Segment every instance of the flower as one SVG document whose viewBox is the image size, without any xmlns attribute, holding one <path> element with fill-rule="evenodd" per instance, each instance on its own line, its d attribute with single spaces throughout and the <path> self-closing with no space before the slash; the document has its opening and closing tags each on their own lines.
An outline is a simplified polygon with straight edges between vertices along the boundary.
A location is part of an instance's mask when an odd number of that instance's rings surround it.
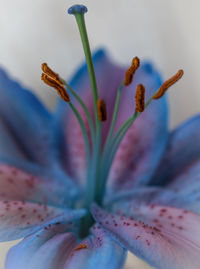
<svg viewBox="0 0 200 269">
<path fill-rule="evenodd" d="M 154 267 L 163 269 L 192 268 L 199 268 L 200 238 L 199 234 L 200 212 L 199 194 L 200 116 L 195 117 L 170 133 L 167 126 L 167 104 L 164 92 L 183 75 L 181 70 L 163 85 L 159 74 L 150 63 L 140 63 L 138 58 L 134 58 L 131 66 L 126 72 L 125 81 L 124 74 L 126 69 L 113 64 L 102 49 L 93 54 L 96 77 L 95 79 L 83 16 L 87 9 L 77 5 L 68 11 L 76 17 L 84 47 L 87 65 L 83 65 L 68 84 L 46 64 L 42 65 L 43 73 L 42 78 L 44 82 L 55 88 L 63 100 L 59 104 L 54 114 L 48 112 L 34 95 L 9 78 L 4 71 L 0 70 L 0 203 L 0 241 L 24 238 L 21 242 L 10 250 L 7 257 L 5 268 L 10 269 L 36 268 L 40 269 L 49 268 L 68 269 L 85 268 L 90 269 L 123 268 L 127 250 L 131 251 Z M 136 90 L 134 109 L 133 95 Z"/>
</svg>

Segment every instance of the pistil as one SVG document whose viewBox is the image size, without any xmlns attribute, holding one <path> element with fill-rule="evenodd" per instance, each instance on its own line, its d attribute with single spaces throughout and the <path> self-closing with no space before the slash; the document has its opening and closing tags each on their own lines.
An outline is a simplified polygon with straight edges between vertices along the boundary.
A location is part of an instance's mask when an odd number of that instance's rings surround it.
<svg viewBox="0 0 200 269">
<path fill-rule="evenodd" d="M 91 51 L 88 38 L 85 22 L 84 15 L 87 11 L 87 9 L 85 6 L 81 5 L 75 5 L 68 9 L 68 13 L 71 14 L 73 14 L 75 16 L 79 31 L 81 38 L 84 51 L 87 65 L 89 74 L 89 77 L 91 85 L 93 97 L 94 107 L 96 124 L 97 130 L 99 126 L 99 121 L 98 117 L 97 108 L 96 104 L 98 99 L 98 92 L 94 67 L 92 59 Z"/>
</svg>

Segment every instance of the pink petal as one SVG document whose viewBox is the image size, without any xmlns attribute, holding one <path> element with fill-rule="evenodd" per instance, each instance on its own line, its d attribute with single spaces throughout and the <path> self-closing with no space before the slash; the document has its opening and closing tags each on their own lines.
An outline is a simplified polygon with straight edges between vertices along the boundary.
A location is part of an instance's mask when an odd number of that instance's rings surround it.
<svg viewBox="0 0 200 269">
<path fill-rule="evenodd" d="M 132 186 L 139 183 L 144 184 L 149 180 L 164 150 L 167 137 L 167 126 L 166 101 L 164 97 L 163 99 L 155 102 L 138 118 L 122 142 L 119 148 L 110 173 L 109 188 L 113 192 L 132 187 Z M 94 57 L 94 63 L 99 93 L 99 98 L 104 99 L 107 105 L 108 120 L 103 125 L 103 142 L 104 142 L 111 122 L 112 114 L 117 90 L 124 77 L 125 69 L 110 61 L 105 52 L 99 50 Z M 64 135 L 66 139 L 66 167 L 71 176 L 83 183 L 85 179 L 85 169 L 86 165 L 85 148 L 82 134 L 77 121 L 72 112 L 67 112 L 64 103 L 61 107 L 59 116 L 62 116 L 63 122 Z M 158 73 L 149 63 L 144 63 L 135 75 L 134 82 L 130 87 L 123 89 L 122 94 L 120 108 L 117 123 L 117 128 L 126 119 L 134 113 L 134 93 L 138 83 L 144 83 L 147 88 L 147 97 L 150 97 L 153 93 L 160 85 L 161 81 Z M 93 103 L 88 74 L 86 66 L 83 66 L 77 73 L 72 80 L 71 86 L 76 90 L 80 90 L 80 95 L 85 102 L 89 110 L 93 114 Z M 83 111 L 77 103 L 77 108 L 83 118 L 86 128 L 89 133 L 87 120 Z"/>
<path fill-rule="evenodd" d="M 200 262 L 200 216 L 191 212 L 180 209 L 170 207 L 166 207 L 157 205 L 149 206 L 142 205 L 133 211 L 130 211 L 128 216 L 122 215 L 114 215 L 107 212 L 96 206 L 93 206 L 92 211 L 95 218 L 105 229 L 109 231 L 114 238 L 120 242 L 137 256 L 143 259 L 156 268 L 167 269 L 177 269 L 181 268 L 186 269 L 198 269 Z"/>
<path fill-rule="evenodd" d="M 40 178 L 29 173 L 12 166 L 3 164 L 0 164 L 0 200 L 4 199 L 5 200 L 33 201 L 38 202 L 46 203 L 56 205 L 63 204 L 64 202 L 65 196 L 67 196 L 67 188 L 63 182 L 63 184 L 58 180 L 53 180 L 44 177 Z"/>
</svg>

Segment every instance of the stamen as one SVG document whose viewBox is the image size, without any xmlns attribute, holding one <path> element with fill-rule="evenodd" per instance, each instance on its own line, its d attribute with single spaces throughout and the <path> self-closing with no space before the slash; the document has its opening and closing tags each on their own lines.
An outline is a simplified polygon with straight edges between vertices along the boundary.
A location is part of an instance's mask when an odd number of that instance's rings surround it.
<svg viewBox="0 0 200 269">
<path fill-rule="evenodd" d="M 51 69 L 48 65 L 47 63 L 43 63 L 41 66 L 43 72 L 49 77 L 50 77 L 55 80 L 61 82 L 59 83 L 63 84 L 63 82 L 59 76 L 59 74 L 58 74 Z"/>
<path fill-rule="evenodd" d="M 138 57 L 134 57 L 136 58 L 133 58 L 131 66 L 128 68 L 125 74 L 124 85 L 127 86 L 131 84 L 133 79 L 133 77 L 136 71 L 139 67 L 140 65 L 140 61 Z"/>
<path fill-rule="evenodd" d="M 165 93 L 168 89 L 170 87 L 174 84 L 179 80 L 180 80 L 184 73 L 183 70 L 179 70 L 176 74 L 162 84 L 158 91 L 153 97 L 153 99 L 160 99 Z"/>
<path fill-rule="evenodd" d="M 145 89 L 144 85 L 140 84 L 137 87 L 137 88 L 135 96 L 135 102 L 136 106 L 135 111 L 138 112 L 143 112 L 145 108 Z"/>
<path fill-rule="evenodd" d="M 69 94 L 67 92 L 63 85 L 57 80 L 55 80 L 47 75 L 43 73 L 42 72 L 41 78 L 47 85 L 55 89 L 59 95 L 64 101 L 69 102 L 70 100 Z"/>
<path fill-rule="evenodd" d="M 107 113 L 106 106 L 105 102 L 101 99 L 98 99 L 97 102 L 97 108 L 99 120 L 102 121 L 102 122 L 107 120 Z"/>
</svg>

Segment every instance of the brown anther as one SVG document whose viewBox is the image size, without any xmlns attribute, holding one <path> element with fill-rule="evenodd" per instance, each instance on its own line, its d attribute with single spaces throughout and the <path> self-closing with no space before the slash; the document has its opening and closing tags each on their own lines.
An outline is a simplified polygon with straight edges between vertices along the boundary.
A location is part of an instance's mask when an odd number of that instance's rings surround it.
<svg viewBox="0 0 200 269">
<path fill-rule="evenodd" d="M 69 102 L 70 100 L 70 98 L 65 88 L 59 81 L 54 79 L 43 73 L 42 72 L 41 78 L 47 85 L 55 89 L 60 96 L 64 101 Z"/>
<path fill-rule="evenodd" d="M 137 88 L 135 96 L 135 102 L 136 106 L 135 111 L 138 112 L 143 112 L 145 108 L 145 89 L 144 85 L 140 84 L 137 87 Z"/>
<path fill-rule="evenodd" d="M 85 244 L 80 244 L 75 248 L 75 252 L 76 251 L 83 249 L 86 249 L 87 247 L 87 245 Z"/>
<path fill-rule="evenodd" d="M 168 89 L 170 87 L 174 84 L 179 80 L 180 80 L 184 73 L 183 70 L 179 70 L 176 74 L 169 79 L 163 83 L 157 92 L 153 97 L 153 99 L 160 99 L 165 93 Z"/>
<path fill-rule="evenodd" d="M 107 120 L 107 114 L 106 105 L 105 103 L 102 99 L 98 99 L 97 102 L 97 109 L 99 120 L 102 121 L 102 122 Z"/>
<path fill-rule="evenodd" d="M 137 69 L 138 69 L 140 65 L 140 61 L 138 57 L 134 57 L 136 58 L 133 58 L 131 66 L 127 69 L 126 74 L 125 72 L 124 85 L 126 86 L 130 85 L 132 83 L 133 77 Z"/>
<path fill-rule="evenodd" d="M 140 59 L 138 57 L 134 57 L 136 58 L 133 58 L 132 63 L 132 67 L 136 68 L 134 69 L 137 70 L 139 68 L 140 64 Z"/>
<path fill-rule="evenodd" d="M 48 65 L 47 63 L 42 63 L 44 64 L 41 64 L 42 71 L 49 77 L 53 78 L 54 80 L 59 81 L 62 85 L 63 83 L 64 82 L 60 79 L 59 74 L 58 74 L 51 69 Z"/>
</svg>

